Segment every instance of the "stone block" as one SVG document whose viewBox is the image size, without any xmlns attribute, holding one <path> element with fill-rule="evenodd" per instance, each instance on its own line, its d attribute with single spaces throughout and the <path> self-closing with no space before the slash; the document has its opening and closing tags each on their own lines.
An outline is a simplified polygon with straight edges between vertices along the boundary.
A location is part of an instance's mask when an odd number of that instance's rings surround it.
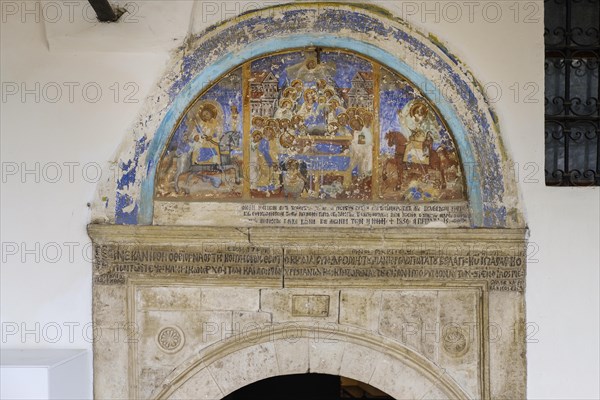
<svg viewBox="0 0 600 400">
<path fill-rule="evenodd" d="M 347 344 L 342 358 L 340 375 L 363 382 L 369 382 L 379 360 L 380 354 L 366 347 L 355 344 Z"/>
<path fill-rule="evenodd" d="M 439 340 L 438 317 L 439 301 L 435 290 L 387 290 L 382 292 L 381 307 L 379 323 L 379 334 L 395 339 L 431 360 L 436 361 L 437 344 Z"/>
<path fill-rule="evenodd" d="M 227 310 L 234 311 L 259 311 L 259 298 L 260 294 L 259 289 L 234 287 L 204 287 L 202 290 L 202 310 L 221 311 Z"/>
<path fill-rule="evenodd" d="M 337 322 L 338 318 L 339 291 L 318 288 L 310 289 L 295 288 L 293 289 L 263 289 L 261 295 L 261 310 L 272 313 L 273 317 L 273 322 L 298 321 L 313 321 L 317 323 L 326 323 Z"/>
<path fill-rule="evenodd" d="M 207 368 L 203 368 L 194 375 L 188 380 L 171 395 L 169 399 L 176 400 L 214 400 L 221 399 L 223 395 L 220 389 L 214 380 Z"/>
<path fill-rule="evenodd" d="M 358 289 L 343 289 L 340 295 L 340 324 L 355 326 L 375 332 L 377 331 L 380 311 L 381 297 L 381 291 Z"/>
<path fill-rule="evenodd" d="M 202 290 L 198 287 L 187 287 L 179 286 L 167 286 L 151 287 L 141 286 L 136 289 L 136 300 L 137 308 L 149 310 L 158 309 L 186 309 L 190 310 L 202 308 Z"/>
<path fill-rule="evenodd" d="M 335 339 L 322 339 L 309 341 L 309 364 L 311 372 L 335 375 L 340 375 L 341 365 L 346 343 Z"/>
<path fill-rule="evenodd" d="M 275 348 L 272 342 L 268 342 L 253 347 L 243 348 L 236 352 L 226 356 L 209 365 L 208 369 L 218 385 L 226 395 L 240 388 L 260 380 L 279 375 Z"/>
<path fill-rule="evenodd" d="M 278 340 L 274 342 L 277 355 L 277 358 L 280 374 L 300 374 L 309 372 L 309 343 L 310 339 L 305 338 L 295 339 L 288 339 Z"/>
</svg>

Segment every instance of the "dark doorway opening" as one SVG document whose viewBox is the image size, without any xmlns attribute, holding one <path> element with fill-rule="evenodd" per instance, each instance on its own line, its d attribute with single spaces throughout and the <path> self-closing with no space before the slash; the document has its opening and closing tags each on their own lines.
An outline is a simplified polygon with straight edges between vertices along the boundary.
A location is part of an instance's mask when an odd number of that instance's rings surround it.
<svg viewBox="0 0 600 400">
<path fill-rule="evenodd" d="M 323 374 L 300 374 L 275 377 L 262 380 L 244 387 L 228 395 L 224 400 L 279 400 L 283 399 L 290 400 L 328 400 L 351 399 L 394 399 L 383 392 L 371 386 L 361 382 L 343 377 Z"/>
</svg>

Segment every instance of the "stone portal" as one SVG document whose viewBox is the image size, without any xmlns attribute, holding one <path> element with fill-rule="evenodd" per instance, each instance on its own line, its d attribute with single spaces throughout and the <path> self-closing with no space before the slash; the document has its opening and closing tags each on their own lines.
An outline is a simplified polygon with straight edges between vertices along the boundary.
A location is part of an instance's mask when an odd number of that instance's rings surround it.
<svg viewBox="0 0 600 400">
<path fill-rule="evenodd" d="M 115 329 L 114 335 L 102 335 L 95 344 L 96 391 L 98 397 L 137 398 L 220 398 L 250 383 L 273 376 L 313 372 L 345 376 L 369 384 L 397 398 L 518 398 L 525 390 L 524 326 L 525 232 L 521 230 L 373 230 L 304 231 L 286 228 L 236 229 L 185 227 L 142 227 L 90 226 L 89 231 L 95 245 L 94 321 L 98 330 Z"/>
<path fill-rule="evenodd" d="M 525 399 L 526 379 L 524 302 L 527 235 L 511 165 L 487 101 L 467 69 L 443 47 L 380 10 L 353 5 L 301 3 L 275 7 L 243 15 L 188 40 L 157 87 L 116 160 L 120 174 L 100 186 L 88 231 L 94 245 L 94 373 L 95 397 L 117 399 L 221 399 L 253 383 L 272 377 L 311 373 L 345 377 L 371 386 L 395 398 Z"/>
</svg>

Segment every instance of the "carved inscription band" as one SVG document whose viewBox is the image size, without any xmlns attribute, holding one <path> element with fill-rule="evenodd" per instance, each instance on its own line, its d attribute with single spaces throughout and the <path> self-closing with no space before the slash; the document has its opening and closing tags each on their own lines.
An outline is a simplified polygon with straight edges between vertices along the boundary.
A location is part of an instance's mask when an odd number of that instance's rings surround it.
<svg viewBox="0 0 600 400">
<path fill-rule="evenodd" d="M 490 290 L 523 292 L 525 284 L 525 252 L 523 247 L 490 244 L 486 246 L 480 243 L 477 247 L 453 244 L 443 245 L 411 243 L 392 248 L 388 244 L 382 249 L 358 248 L 354 246 L 318 246 L 298 245 L 256 246 L 241 243 L 223 244 L 212 243 L 180 246 L 123 244 L 94 244 L 94 284 L 125 284 L 128 276 L 138 275 L 157 276 L 185 276 L 202 278 L 261 279 L 321 281 L 336 280 L 367 281 L 375 279 L 393 281 L 487 282 Z"/>
</svg>

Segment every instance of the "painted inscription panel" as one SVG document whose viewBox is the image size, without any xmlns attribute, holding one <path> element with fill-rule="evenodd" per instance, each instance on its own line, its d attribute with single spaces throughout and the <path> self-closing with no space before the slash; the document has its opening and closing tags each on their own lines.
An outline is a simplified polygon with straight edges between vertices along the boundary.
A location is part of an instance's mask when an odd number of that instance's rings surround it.
<svg viewBox="0 0 600 400">
<path fill-rule="evenodd" d="M 156 183 L 156 200 L 204 201 L 236 199 L 307 202 L 318 201 L 363 202 L 374 201 L 397 202 L 462 202 L 466 200 L 465 185 L 458 152 L 451 134 L 435 107 L 411 82 L 374 61 L 340 50 L 319 49 L 275 54 L 252 61 L 225 75 L 192 103 L 178 125 L 161 160 Z"/>
</svg>

